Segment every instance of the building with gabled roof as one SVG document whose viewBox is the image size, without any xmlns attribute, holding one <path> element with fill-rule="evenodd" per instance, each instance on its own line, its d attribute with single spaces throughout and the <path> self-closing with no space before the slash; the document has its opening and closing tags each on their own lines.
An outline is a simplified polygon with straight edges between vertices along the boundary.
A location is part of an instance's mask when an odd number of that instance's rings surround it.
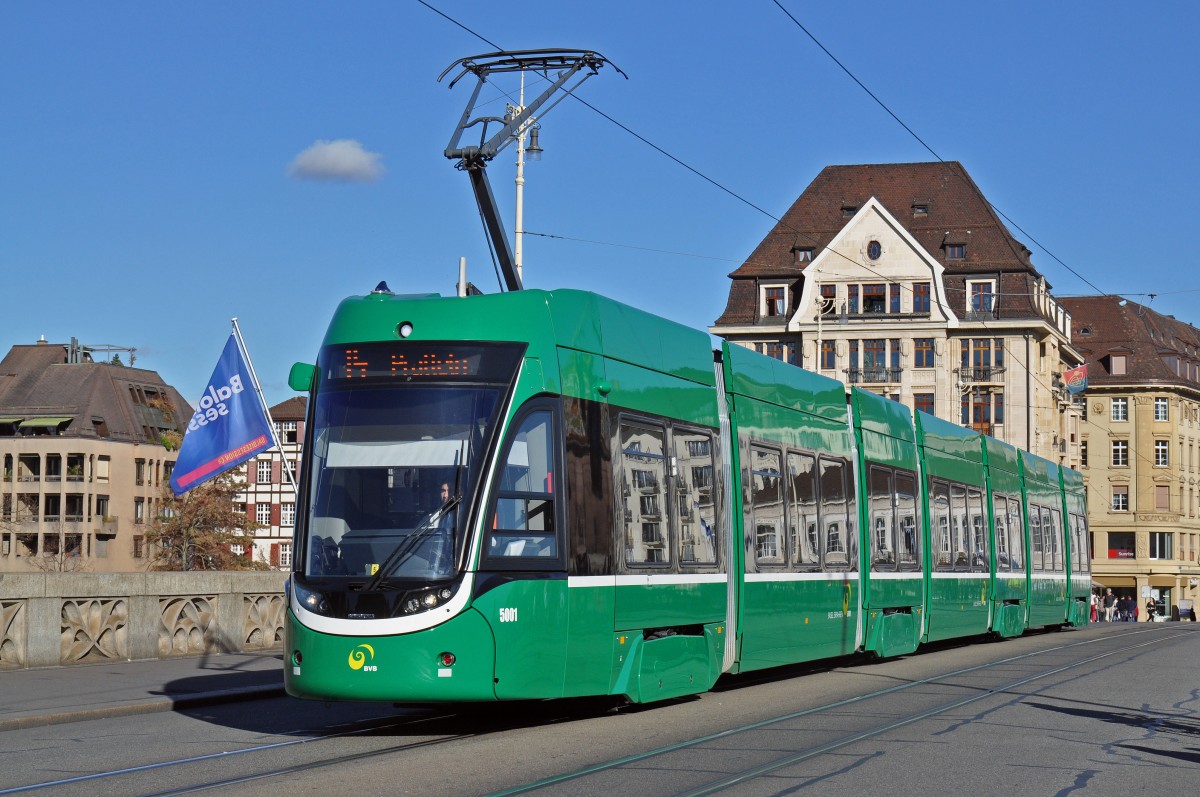
<svg viewBox="0 0 1200 797">
<path fill-rule="evenodd" d="M 241 552 L 257 561 L 281 569 L 290 569 L 292 562 L 292 551 L 296 509 L 295 481 L 298 480 L 307 405 L 307 397 L 296 396 L 270 407 L 270 416 L 281 447 L 272 447 L 247 462 L 239 469 L 244 478 L 244 492 L 238 496 L 239 503 L 244 501 L 243 511 L 261 526 L 255 531 L 254 549 Z M 289 479 L 287 468 L 294 474 Z"/>
<path fill-rule="evenodd" d="M 1015 238 L 960 163 L 944 162 L 828 166 L 803 192 L 742 265 L 729 275 L 731 282 L 726 308 L 709 331 L 734 342 L 976 429 L 1067 466 L 1078 463 L 1078 409 L 1065 392 L 1061 375 L 1082 360 L 1071 344 L 1071 317 L 1050 294 L 1050 285 L 1032 264 L 1030 250 Z"/>
<path fill-rule="evenodd" d="M 1144 610 L 1147 600 L 1153 600 L 1160 615 L 1171 616 L 1174 606 L 1194 607 L 1200 596 L 1200 329 L 1115 295 L 1067 298 L 1061 301 L 1075 319 L 1075 341 L 1089 368 L 1081 430 L 1082 468 L 1088 490 L 1089 524 L 1093 539 L 1093 578 L 1122 597 L 1133 597 Z"/>
<path fill-rule="evenodd" d="M 179 440 L 192 410 L 175 388 L 166 384 L 156 372 L 93 359 L 92 350 L 73 341 L 67 344 L 14 345 L 0 363 L 0 572 L 79 570 L 118 572 L 142 569 L 147 562 L 140 527 L 154 515 L 175 460 Z"/>
</svg>

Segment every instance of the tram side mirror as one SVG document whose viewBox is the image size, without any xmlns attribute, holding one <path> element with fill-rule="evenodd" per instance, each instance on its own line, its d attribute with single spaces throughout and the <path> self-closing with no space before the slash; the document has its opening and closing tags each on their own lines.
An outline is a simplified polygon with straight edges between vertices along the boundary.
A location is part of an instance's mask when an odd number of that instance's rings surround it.
<svg viewBox="0 0 1200 797">
<path fill-rule="evenodd" d="M 309 392 L 312 387 L 315 371 L 315 366 L 311 364 L 296 362 L 291 368 L 288 381 L 289 386 L 294 390 L 300 392 Z"/>
</svg>

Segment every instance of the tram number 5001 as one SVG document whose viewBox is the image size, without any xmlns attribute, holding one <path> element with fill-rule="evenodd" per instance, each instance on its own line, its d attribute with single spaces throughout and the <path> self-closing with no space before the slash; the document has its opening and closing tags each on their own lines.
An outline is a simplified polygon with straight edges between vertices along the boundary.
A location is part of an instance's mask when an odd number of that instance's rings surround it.
<svg viewBox="0 0 1200 797">
<path fill-rule="evenodd" d="M 499 619 L 501 623 L 517 622 L 518 618 L 518 608 L 499 608 Z"/>
</svg>

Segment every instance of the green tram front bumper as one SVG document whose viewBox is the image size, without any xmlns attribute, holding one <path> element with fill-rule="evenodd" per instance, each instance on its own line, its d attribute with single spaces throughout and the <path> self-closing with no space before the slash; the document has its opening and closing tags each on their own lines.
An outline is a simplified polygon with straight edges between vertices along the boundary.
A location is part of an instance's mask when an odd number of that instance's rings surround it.
<svg viewBox="0 0 1200 797">
<path fill-rule="evenodd" d="M 385 636 L 342 636 L 317 632 L 301 624 L 289 608 L 284 629 L 284 682 L 287 693 L 298 698 L 368 701 L 408 702 L 495 701 L 495 653 L 492 632 L 483 616 L 472 608 L 437 626 L 408 634 Z M 446 667 L 442 655 L 451 653 L 455 663 Z"/>
</svg>

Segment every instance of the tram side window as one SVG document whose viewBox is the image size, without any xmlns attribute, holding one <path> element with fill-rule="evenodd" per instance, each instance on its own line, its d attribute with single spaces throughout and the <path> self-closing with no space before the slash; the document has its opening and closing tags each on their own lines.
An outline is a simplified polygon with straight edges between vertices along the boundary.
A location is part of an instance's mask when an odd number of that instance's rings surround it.
<svg viewBox="0 0 1200 797">
<path fill-rule="evenodd" d="M 1082 515 L 1072 513 L 1071 517 L 1073 536 L 1072 553 L 1075 572 L 1082 573 L 1090 572 L 1090 553 L 1088 549 L 1089 536 L 1087 532 L 1086 518 Z"/>
<path fill-rule="evenodd" d="M 938 480 L 933 482 L 931 497 L 931 533 L 933 538 L 931 542 L 936 556 L 935 566 L 941 569 L 951 569 L 954 563 L 952 546 L 951 523 L 951 511 L 949 487 L 946 482 Z"/>
<path fill-rule="evenodd" d="M 816 487 L 816 463 L 813 455 L 789 452 L 787 456 L 790 500 L 789 515 L 790 543 L 794 564 L 801 570 L 820 569 L 821 542 Z"/>
<path fill-rule="evenodd" d="M 488 551 L 489 557 L 557 557 L 559 552 L 556 538 L 554 496 L 554 451 L 553 416 L 550 411 L 536 411 L 525 417 L 509 444 L 498 490 Z"/>
<path fill-rule="evenodd" d="M 855 503 L 853 493 L 847 489 L 847 463 L 843 460 L 835 460 L 822 457 L 819 461 L 819 490 L 821 510 L 821 521 L 824 525 L 825 543 L 824 558 L 826 569 L 857 569 L 857 542 L 854 524 Z"/>
<path fill-rule="evenodd" d="M 871 527 L 870 535 L 871 559 L 873 569 L 895 569 L 894 539 L 895 517 L 893 494 L 893 474 L 890 470 L 873 465 L 869 472 L 869 512 Z"/>
<path fill-rule="evenodd" d="M 1060 510 L 1055 509 L 1043 510 L 1043 534 L 1047 539 L 1047 550 L 1051 556 L 1047 567 L 1055 572 L 1065 572 L 1063 533 Z"/>
<path fill-rule="evenodd" d="M 759 565 L 776 566 L 786 563 L 783 545 L 784 516 L 783 485 L 779 452 L 754 446 L 751 450 L 751 509 L 755 559 Z"/>
<path fill-rule="evenodd" d="M 920 513 L 917 501 L 915 475 L 905 472 L 896 472 L 896 512 L 898 520 L 897 537 L 899 566 L 903 569 L 916 569 L 920 567 L 919 545 L 920 533 Z"/>
<path fill-rule="evenodd" d="M 993 498 L 993 514 L 995 529 L 997 571 L 1010 571 L 1012 566 L 1009 550 L 1009 534 L 1007 500 L 1003 495 L 995 494 Z"/>
<path fill-rule="evenodd" d="M 622 472 L 623 521 L 625 528 L 626 561 L 630 564 L 664 564 L 670 561 L 666 488 L 665 433 L 663 428 L 624 423 L 620 424 L 620 440 Z"/>
<path fill-rule="evenodd" d="M 1009 529 L 1010 558 L 1013 572 L 1025 572 L 1025 532 L 1021 502 L 1020 498 L 1010 497 L 1007 500 L 1008 510 L 1007 525 Z"/>
<path fill-rule="evenodd" d="M 981 491 L 971 487 L 968 491 L 968 510 L 972 548 L 971 569 L 975 571 L 989 571 L 989 549 L 985 510 Z"/>
<path fill-rule="evenodd" d="M 967 492 L 965 486 L 957 484 L 951 484 L 951 514 L 952 536 L 953 566 L 955 570 L 969 570 L 971 554 L 967 512 Z"/>
<path fill-rule="evenodd" d="M 1041 507 L 1031 504 L 1029 510 L 1031 547 L 1030 554 L 1033 571 L 1040 572 L 1045 569 L 1044 556 L 1044 543 L 1042 533 L 1042 511 Z"/>
<path fill-rule="evenodd" d="M 679 506 L 680 539 L 679 546 L 681 564 L 711 565 L 716 563 L 718 545 L 713 446 L 712 437 L 707 433 L 675 428 L 673 438 L 677 474 L 676 489 Z"/>
</svg>

